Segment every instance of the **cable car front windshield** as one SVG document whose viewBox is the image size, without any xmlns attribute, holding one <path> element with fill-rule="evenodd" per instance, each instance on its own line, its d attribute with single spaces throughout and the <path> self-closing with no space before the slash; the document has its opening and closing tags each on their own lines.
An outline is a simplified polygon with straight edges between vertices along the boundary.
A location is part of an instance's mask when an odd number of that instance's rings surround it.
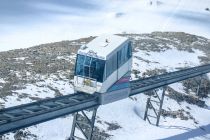
<svg viewBox="0 0 210 140">
<path fill-rule="evenodd" d="M 103 82 L 104 69 L 105 65 L 105 60 L 103 60 L 91 57 L 78 54 L 77 57 L 76 67 L 75 71 L 75 75 L 78 75 L 91 78 L 94 79 L 95 79 L 99 82 Z"/>
</svg>

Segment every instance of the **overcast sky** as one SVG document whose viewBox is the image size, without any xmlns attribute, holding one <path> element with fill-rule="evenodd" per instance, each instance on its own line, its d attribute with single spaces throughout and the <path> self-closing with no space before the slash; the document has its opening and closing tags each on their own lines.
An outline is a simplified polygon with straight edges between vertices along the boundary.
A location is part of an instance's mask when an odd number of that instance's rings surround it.
<svg viewBox="0 0 210 140">
<path fill-rule="evenodd" d="M 15 24 L 13 23 L 21 24 L 25 22 L 37 22 L 43 20 L 52 18 L 56 15 L 67 15 L 71 14 L 75 15 L 79 15 L 99 10 L 101 5 L 97 5 L 97 3 L 92 0 L 86 0 L 88 1 L 82 0 L 1 0 L 0 3 L 0 16 L 1 18 L 0 23 L 3 24 Z"/>
<path fill-rule="evenodd" d="M 148 33 L 154 31 L 182 31 L 204 36 L 210 38 L 209 28 L 210 18 L 210 14 L 203 9 L 209 4 L 209 0 L 174 0 L 170 1 L 166 0 L 159 0 L 162 2 L 157 4 L 156 0 L 152 0 L 154 5 L 149 5 L 149 0 L 0 0 L 0 51 L 2 51 L 17 48 L 23 48 L 44 43 L 74 39 L 91 35 L 99 35 L 105 33 L 119 33 L 123 32 L 140 33 Z"/>
</svg>

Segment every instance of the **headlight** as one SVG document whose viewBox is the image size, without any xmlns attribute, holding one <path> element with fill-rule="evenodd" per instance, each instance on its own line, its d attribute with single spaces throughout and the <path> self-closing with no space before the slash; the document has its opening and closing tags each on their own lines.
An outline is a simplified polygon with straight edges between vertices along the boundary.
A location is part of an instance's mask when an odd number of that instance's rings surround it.
<svg viewBox="0 0 210 140">
<path fill-rule="evenodd" d="M 87 79 L 86 78 L 83 82 L 83 84 L 87 86 L 91 86 L 91 82 L 92 84 L 91 80 Z"/>
</svg>

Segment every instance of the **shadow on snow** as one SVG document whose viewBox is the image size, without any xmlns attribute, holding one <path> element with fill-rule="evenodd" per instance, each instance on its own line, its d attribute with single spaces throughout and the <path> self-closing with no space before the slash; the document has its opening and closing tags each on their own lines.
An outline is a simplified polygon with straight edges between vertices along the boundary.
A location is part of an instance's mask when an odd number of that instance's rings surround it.
<svg viewBox="0 0 210 140">
<path fill-rule="evenodd" d="M 210 134 L 210 124 L 204 126 L 202 126 L 198 128 L 189 130 L 186 132 L 172 136 L 171 136 L 167 138 L 159 139 L 162 140 L 184 140 L 197 137 L 202 137 L 206 139 L 210 139 L 210 136 L 205 136 L 208 134 Z"/>
</svg>

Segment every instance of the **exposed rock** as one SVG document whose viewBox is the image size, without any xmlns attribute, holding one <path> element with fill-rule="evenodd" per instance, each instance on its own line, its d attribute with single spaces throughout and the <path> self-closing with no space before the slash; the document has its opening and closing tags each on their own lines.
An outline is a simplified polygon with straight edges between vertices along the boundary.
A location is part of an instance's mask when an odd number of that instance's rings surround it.
<svg viewBox="0 0 210 140">
<path fill-rule="evenodd" d="M 177 101 L 177 102 L 181 102 L 185 101 L 190 104 L 195 104 L 201 107 L 205 107 L 205 101 L 200 100 L 197 96 L 183 94 L 178 92 L 173 89 L 169 87 L 168 86 L 167 91 L 168 92 L 167 96 Z"/>
<path fill-rule="evenodd" d="M 108 126 L 107 130 L 110 131 L 116 130 L 122 128 L 119 124 L 115 123 L 112 123 L 106 122 L 104 123 L 108 125 Z"/>
<path fill-rule="evenodd" d="M 184 87 L 185 87 L 185 90 L 187 94 L 191 94 L 189 93 L 192 92 L 197 93 L 198 91 L 198 95 L 195 95 L 201 98 L 203 98 L 208 97 L 208 96 L 210 93 L 210 82 L 207 76 L 203 75 L 202 77 L 197 77 L 189 79 L 186 80 L 182 82 Z M 200 87 L 197 86 L 200 85 Z"/>
<path fill-rule="evenodd" d="M 36 135 L 32 134 L 28 131 L 19 130 L 15 133 L 14 138 L 16 140 L 20 140 L 29 139 L 34 140 L 38 140 Z"/>
<path fill-rule="evenodd" d="M 193 120 L 195 124 L 198 124 L 198 120 L 197 122 L 196 119 L 189 113 L 191 112 L 186 111 L 183 109 L 182 109 L 175 111 L 167 111 L 163 109 L 161 113 L 162 116 L 165 117 L 180 118 L 182 120 L 189 120 L 189 119 Z"/>
</svg>

